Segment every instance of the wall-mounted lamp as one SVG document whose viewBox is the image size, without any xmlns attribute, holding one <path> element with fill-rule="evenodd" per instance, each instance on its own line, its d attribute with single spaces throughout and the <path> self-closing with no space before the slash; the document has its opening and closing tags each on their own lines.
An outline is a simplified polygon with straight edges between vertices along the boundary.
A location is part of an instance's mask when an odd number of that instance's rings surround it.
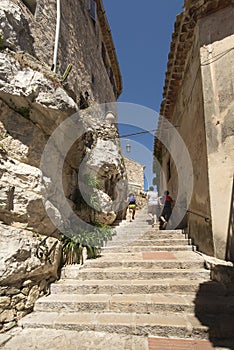
<svg viewBox="0 0 234 350">
<path fill-rule="evenodd" d="M 129 153 L 131 152 L 131 146 L 132 145 L 128 144 L 126 146 L 126 152 Z"/>
<path fill-rule="evenodd" d="M 110 111 L 106 113 L 105 119 L 108 124 L 112 124 L 115 123 L 115 115 Z"/>
</svg>

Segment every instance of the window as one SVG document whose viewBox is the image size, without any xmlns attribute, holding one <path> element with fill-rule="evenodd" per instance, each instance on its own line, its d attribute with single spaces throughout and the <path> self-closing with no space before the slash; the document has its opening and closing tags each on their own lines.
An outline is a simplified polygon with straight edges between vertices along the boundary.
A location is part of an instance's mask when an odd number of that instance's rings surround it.
<svg viewBox="0 0 234 350">
<path fill-rule="evenodd" d="M 102 58 L 105 65 L 106 67 L 107 65 L 107 60 L 106 49 L 104 44 L 102 41 Z"/>
<path fill-rule="evenodd" d="M 110 80 L 110 81 L 112 85 L 115 96 L 117 95 L 117 91 L 114 77 L 113 71 L 111 67 L 109 69 L 109 75 L 108 73 Z"/>
<path fill-rule="evenodd" d="M 169 181 L 171 177 L 171 168 L 170 159 L 167 163 L 167 180 Z"/>
<path fill-rule="evenodd" d="M 92 21 L 96 22 L 96 16 L 97 18 L 96 14 L 97 10 L 96 12 L 96 1 L 94 0 L 89 0 L 88 5 L 88 11 L 89 9 L 90 17 L 94 20 Z"/>
</svg>

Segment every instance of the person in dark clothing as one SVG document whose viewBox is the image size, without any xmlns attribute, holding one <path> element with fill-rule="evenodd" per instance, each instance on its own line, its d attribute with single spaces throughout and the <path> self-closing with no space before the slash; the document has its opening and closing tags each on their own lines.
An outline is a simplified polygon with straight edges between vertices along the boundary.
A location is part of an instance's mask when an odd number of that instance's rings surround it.
<svg viewBox="0 0 234 350">
<path fill-rule="evenodd" d="M 172 207 L 173 201 L 170 195 L 169 196 L 169 191 L 166 190 L 163 196 L 159 197 L 159 203 L 161 208 L 162 206 L 162 212 L 160 216 L 160 228 L 165 229 L 167 225 L 172 212 Z"/>
</svg>

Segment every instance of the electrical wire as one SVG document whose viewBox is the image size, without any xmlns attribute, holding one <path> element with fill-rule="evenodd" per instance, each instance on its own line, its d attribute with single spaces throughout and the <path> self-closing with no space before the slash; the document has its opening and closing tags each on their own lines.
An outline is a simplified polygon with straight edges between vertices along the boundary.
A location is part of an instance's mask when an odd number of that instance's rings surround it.
<svg viewBox="0 0 234 350">
<path fill-rule="evenodd" d="M 217 61 L 223 57 L 234 49 L 234 47 L 231 48 L 225 51 L 218 54 L 211 59 L 213 60 L 209 60 L 209 59 L 205 61 L 202 64 L 201 62 L 201 66 L 206 66 Z"/>
<path fill-rule="evenodd" d="M 201 66 L 206 66 L 217 61 L 233 50 L 234 50 L 234 47 L 233 47 L 229 49 L 221 53 L 220 53 L 213 57 L 212 61 L 210 60 L 204 61 L 202 64 L 201 62 Z M 158 128 L 156 129 L 148 130 L 140 132 L 132 133 L 118 136 L 121 138 L 123 137 L 127 137 L 134 136 L 144 134 L 157 131 L 163 129 L 158 129 Z M 198 72 L 199 74 L 200 67 L 198 67 L 196 74 L 188 100 L 190 99 L 193 92 L 194 87 L 197 80 Z M 184 108 L 182 114 L 181 112 L 180 117 L 183 116 L 183 115 L 186 110 L 186 108 Z M 180 127 L 177 125 L 173 126 L 172 127 L 172 128 L 176 127 Z M 166 128 L 164 129 L 168 129 L 170 128 Z M 188 105 L 187 103 L 186 107 Z"/>
<path fill-rule="evenodd" d="M 132 136 L 143 134 L 152 132 L 158 130 L 156 129 L 151 129 L 153 130 L 148 130 L 140 132 L 139 132 L 128 134 L 118 136 L 121 137 L 119 138 Z"/>
<path fill-rule="evenodd" d="M 157 129 L 153 129 L 151 130 L 147 130 L 140 132 L 133 133 L 129 134 L 121 135 L 119 136 L 120 138 L 125 137 L 133 136 L 152 132 L 159 130 Z M 178 125 L 173 125 L 170 127 L 164 128 L 164 130 L 170 129 L 172 128 L 176 128 L 180 126 Z M 160 130 L 162 130 L 161 128 Z"/>
</svg>

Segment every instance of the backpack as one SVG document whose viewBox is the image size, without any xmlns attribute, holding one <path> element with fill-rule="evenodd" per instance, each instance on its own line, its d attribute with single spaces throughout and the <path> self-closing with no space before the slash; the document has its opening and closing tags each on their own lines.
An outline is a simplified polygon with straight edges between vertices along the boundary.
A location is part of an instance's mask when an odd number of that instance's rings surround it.
<svg viewBox="0 0 234 350">
<path fill-rule="evenodd" d="M 131 195 L 129 198 L 129 204 L 136 204 L 136 200 L 134 196 L 135 195 Z"/>
</svg>

